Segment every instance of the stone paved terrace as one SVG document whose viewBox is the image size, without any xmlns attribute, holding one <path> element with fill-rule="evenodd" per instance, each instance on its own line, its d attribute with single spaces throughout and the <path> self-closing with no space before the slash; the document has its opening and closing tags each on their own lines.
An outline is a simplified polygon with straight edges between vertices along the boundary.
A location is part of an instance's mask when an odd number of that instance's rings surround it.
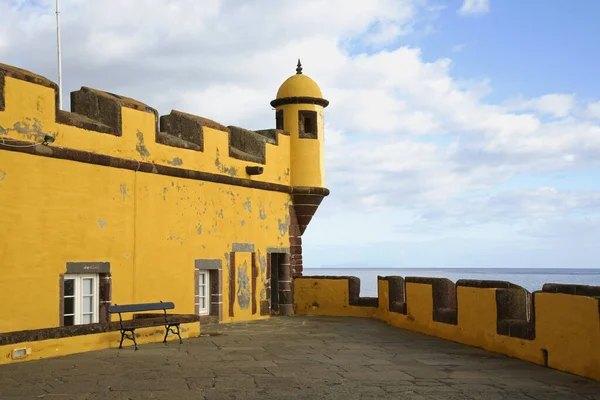
<svg viewBox="0 0 600 400">
<path fill-rule="evenodd" d="M 253 399 L 399 399 L 414 400 L 437 399 L 481 399 L 600 400 L 600 383 L 463 345 L 391 327 L 377 320 L 336 317 L 296 317 L 271 318 L 265 321 L 228 325 L 216 325 L 209 328 L 215 335 L 185 340 L 183 345 L 173 342 L 142 345 L 136 353 L 131 347 L 84 353 L 65 357 L 0 366 L 0 399 Z"/>
</svg>

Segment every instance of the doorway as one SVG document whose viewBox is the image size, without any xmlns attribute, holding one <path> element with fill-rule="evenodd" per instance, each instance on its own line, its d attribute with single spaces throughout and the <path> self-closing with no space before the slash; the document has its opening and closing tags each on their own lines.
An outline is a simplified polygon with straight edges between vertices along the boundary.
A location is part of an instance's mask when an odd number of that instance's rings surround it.
<svg viewBox="0 0 600 400">
<path fill-rule="evenodd" d="M 270 291 L 271 313 L 276 315 L 279 314 L 279 277 L 280 255 L 279 253 L 269 253 L 270 259 Z"/>
</svg>

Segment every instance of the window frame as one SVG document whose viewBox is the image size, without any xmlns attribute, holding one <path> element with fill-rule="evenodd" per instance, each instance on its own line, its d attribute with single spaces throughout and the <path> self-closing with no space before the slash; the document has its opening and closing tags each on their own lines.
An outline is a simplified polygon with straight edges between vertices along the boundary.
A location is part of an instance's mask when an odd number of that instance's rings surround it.
<svg viewBox="0 0 600 400">
<path fill-rule="evenodd" d="M 210 287 L 210 270 L 197 270 L 198 276 L 198 293 L 196 307 L 197 305 L 198 315 L 202 316 L 206 316 L 210 315 L 211 304 Z M 201 298 L 205 298 L 204 308 L 201 307 Z M 204 296 L 201 295 L 201 290 L 200 290 L 203 285 L 205 289 Z M 204 276 L 204 283 L 202 283 L 202 276 Z"/>
<path fill-rule="evenodd" d="M 99 323 L 100 311 L 100 287 L 99 289 L 100 278 L 99 274 L 65 274 L 63 278 L 63 322 L 63 326 L 85 325 L 90 324 Z M 83 292 L 83 282 L 87 279 L 92 279 L 92 286 L 93 290 L 92 297 L 92 314 L 91 322 L 83 322 L 84 313 L 83 308 L 84 295 Z M 64 286 L 67 280 L 74 280 L 73 295 L 67 296 L 64 291 Z M 67 314 L 65 308 L 66 303 L 64 300 L 67 298 L 74 298 L 73 305 L 73 313 Z M 66 324 L 65 319 L 73 315 L 73 324 Z"/>
<path fill-rule="evenodd" d="M 298 110 L 298 128 L 299 138 L 304 139 L 318 139 L 319 135 L 318 117 L 318 113 L 316 111 L 308 110 Z M 306 131 L 306 120 L 309 120 L 311 123 L 310 127 L 310 131 Z"/>
</svg>

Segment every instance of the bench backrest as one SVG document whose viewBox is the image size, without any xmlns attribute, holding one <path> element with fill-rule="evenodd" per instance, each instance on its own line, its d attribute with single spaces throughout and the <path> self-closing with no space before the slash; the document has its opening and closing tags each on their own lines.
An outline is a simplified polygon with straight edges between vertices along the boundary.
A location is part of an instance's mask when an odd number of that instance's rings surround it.
<svg viewBox="0 0 600 400">
<path fill-rule="evenodd" d="M 108 309 L 109 313 L 121 313 L 136 312 L 151 311 L 173 309 L 175 304 L 172 302 L 161 302 L 159 303 L 146 303 L 138 304 L 116 305 L 110 306 Z"/>
</svg>

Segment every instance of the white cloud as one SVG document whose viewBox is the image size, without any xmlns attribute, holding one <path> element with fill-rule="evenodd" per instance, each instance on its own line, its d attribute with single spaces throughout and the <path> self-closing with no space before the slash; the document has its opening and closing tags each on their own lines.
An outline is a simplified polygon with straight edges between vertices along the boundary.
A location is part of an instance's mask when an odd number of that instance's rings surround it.
<svg viewBox="0 0 600 400">
<path fill-rule="evenodd" d="M 489 0 L 464 0 L 462 5 L 458 12 L 460 15 L 467 16 L 472 16 L 485 14 L 489 12 L 490 8 Z"/>
<path fill-rule="evenodd" d="M 407 46 L 378 50 L 416 28 L 415 21 L 432 7 L 426 0 L 374 0 L 347 7 L 347 1 L 253 2 L 251 6 L 239 0 L 119 1 L 89 2 L 81 0 L 62 0 L 63 74 L 66 93 L 85 85 L 136 98 L 167 114 L 172 108 L 204 116 L 225 124 L 257 129 L 272 127 L 274 119 L 270 104 L 281 82 L 294 72 L 297 56 L 302 58 L 305 73 L 317 80 L 331 105 L 326 109 L 327 184 L 332 191 L 311 223 L 305 240 L 307 258 L 312 246 L 328 243 L 353 247 L 368 241 L 380 250 L 395 243 L 429 242 L 455 257 L 464 256 L 468 245 L 454 252 L 455 238 L 474 243 L 485 237 L 480 252 L 496 255 L 491 239 L 503 239 L 503 248 L 514 248 L 514 253 L 526 252 L 525 243 L 545 246 L 540 231 L 571 241 L 584 215 L 598 208 L 598 188 L 588 192 L 543 189 L 542 185 L 510 189 L 511 179 L 525 175 L 600 169 L 600 101 L 584 103 L 573 94 L 548 93 L 532 99 L 518 98 L 501 104 L 485 101 L 493 89 L 493 80 L 455 78 L 449 57 L 424 61 L 421 49 Z M 56 75 L 53 0 L 43 0 L 33 8 L 27 1 L 13 8 L 0 4 L 6 23 L 0 27 L 0 55 L 3 61 L 52 78 Z M 465 1 L 463 14 L 489 9 L 487 2 Z M 586 224 L 585 233 L 600 240 L 600 235 Z M 559 229 L 569 225 L 569 238 Z M 354 54 L 368 47 L 371 52 Z"/>
</svg>

